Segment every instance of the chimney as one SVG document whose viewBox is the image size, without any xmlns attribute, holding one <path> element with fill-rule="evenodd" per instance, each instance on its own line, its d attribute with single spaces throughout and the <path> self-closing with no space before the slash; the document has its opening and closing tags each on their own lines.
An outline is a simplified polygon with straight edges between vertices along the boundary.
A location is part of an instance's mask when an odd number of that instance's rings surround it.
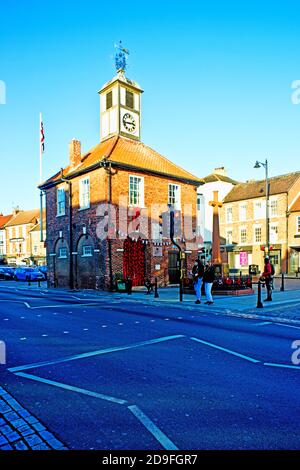
<svg viewBox="0 0 300 470">
<path fill-rule="evenodd" d="M 19 206 L 17 206 L 13 208 L 13 216 L 16 216 L 20 211 Z"/>
<path fill-rule="evenodd" d="M 69 148 L 70 167 L 74 168 L 77 166 L 81 163 L 81 143 L 79 140 L 73 139 L 71 140 L 69 147 Z"/>
<path fill-rule="evenodd" d="M 218 167 L 216 168 L 215 168 L 213 173 L 219 175 L 223 176 L 227 176 L 227 172 L 225 168 L 226 167 Z"/>
</svg>

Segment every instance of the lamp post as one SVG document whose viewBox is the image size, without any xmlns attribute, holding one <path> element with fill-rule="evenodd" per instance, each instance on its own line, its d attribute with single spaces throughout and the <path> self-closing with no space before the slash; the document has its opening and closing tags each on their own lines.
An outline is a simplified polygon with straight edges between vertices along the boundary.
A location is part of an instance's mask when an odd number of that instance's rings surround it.
<svg viewBox="0 0 300 470">
<path fill-rule="evenodd" d="M 266 192 L 266 244 L 267 254 L 269 257 L 270 247 L 270 239 L 269 218 L 269 186 L 268 165 L 268 161 L 266 158 L 265 162 L 262 162 L 256 161 L 254 168 L 257 169 L 263 167 L 265 168 Z"/>
</svg>

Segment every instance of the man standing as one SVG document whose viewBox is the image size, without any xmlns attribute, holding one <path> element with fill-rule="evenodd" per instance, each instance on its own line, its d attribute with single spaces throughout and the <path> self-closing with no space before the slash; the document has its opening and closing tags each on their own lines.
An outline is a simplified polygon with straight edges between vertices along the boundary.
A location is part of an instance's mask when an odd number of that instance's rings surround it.
<svg viewBox="0 0 300 470">
<path fill-rule="evenodd" d="M 206 300 L 205 304 L 210 305 L 214 303 L 213 301 L 212 294 L 212 289 L 213 283 L 215 279 L 215 268 L 210 260 L 206 263 L 206 264 L 203 278 L 205 286 L 205 290 Z"/>
<path fill-rule="evenodd" d="M 272 301 L 272 295 L 273 275 L 273 270 L 272 266 L 268 257 L 266 257 L 265 260 L 264 271 L 262 274 L 262 278 L 266 279 L 265 280 L 266 287 L 267 291 L 267 298 L 264 300 L 267 301 Z"/>
<path fill-rule="evenodd" d="M 197 259 L 194 264 L 192 271 L 194 284 L 194 287 L 197 299 L 195 303 L 200 305 L 201 301 L 201 291 L 203 279 L 204 270 L 204 266 L 202 258 L 201 259 L 201 260 Z"/>
</svg>

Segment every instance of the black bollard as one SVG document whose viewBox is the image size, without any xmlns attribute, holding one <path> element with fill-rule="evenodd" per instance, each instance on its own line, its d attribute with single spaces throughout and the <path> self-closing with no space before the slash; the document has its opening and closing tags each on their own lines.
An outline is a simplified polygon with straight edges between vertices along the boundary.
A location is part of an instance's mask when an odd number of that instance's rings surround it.
<svg viewBox="0 0 300 470">
<path fill-rule="evenodd" d="M 262 308 L 264 307 L 261 299 L 261 282 L 259 279 L 258 284 L 258 291 L 257 304 L 257 308 Z"/>
<path fill-rule="evenodd" d="M 28 286 L 31 286 L 31 280 L 29 275 L 27 279 L 28 279 Z"/>
<path fill-rule="evenodd" d="M 155 277 L 155 291 L 154 296 L 155 298 L 159 298 L 158 289 L 157 281 L 157 277 Z"/>
<path fill-rule="evenodd" d="M 285 290 L 284 281 L 284 274 L 282 271 L 281 278 L 281 286 L 280 291 L 284 291 Z"/>
<path fill-rule="evenodd" d="M 127 294 L 130 295 L 132 294 L 132 280 L 129 276 L 126 281 Z"/>
<path fill-rule="evenodd" d="M 39 289 L 41 286 L 41 282 L 42 281 L 38 280 L 38 285 Z"/>
</svg>

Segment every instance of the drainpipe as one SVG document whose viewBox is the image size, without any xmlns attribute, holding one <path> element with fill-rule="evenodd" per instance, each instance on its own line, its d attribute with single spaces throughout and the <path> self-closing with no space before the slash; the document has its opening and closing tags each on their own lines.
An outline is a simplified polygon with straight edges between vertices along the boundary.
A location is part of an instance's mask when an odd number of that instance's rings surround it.
<svg viewBox="0 0 300 470">
<path fill-rule="evenodd" d="M 63 173 L 63 169 L 61 169 L 61 181 L 66 182 L 64 183 L 68 184 L 69 189 L 68 193 L 69 197 L 68 196 L 69 212 L 69 248 L 70 252 L 69 273 L 69 285 L 71 290 L 75 289 L 74 288 L 74 284 L 73 265 L 73 238 L 72 209 L 72 183 L 68 179 L 64 178 Z"/>
<path fill-rule="evenodd" d="M 108 230 L 111 218 L 111 214 L 112 194 L 112 176 L 113 174 L 111 166 L 111 162 L 107 162 L 106 158 L 104 158 L 104 159 L 101 166 L 103 166 L 108 177 Z M 109 274 L 109 286 L 111 292 L 113 289 L 113 279 L 112 258 L 112 245 L 110 237 L 108 232 L 108 239 L 107 237 L 108 247 L 108 252 Z"/>
</svg>

